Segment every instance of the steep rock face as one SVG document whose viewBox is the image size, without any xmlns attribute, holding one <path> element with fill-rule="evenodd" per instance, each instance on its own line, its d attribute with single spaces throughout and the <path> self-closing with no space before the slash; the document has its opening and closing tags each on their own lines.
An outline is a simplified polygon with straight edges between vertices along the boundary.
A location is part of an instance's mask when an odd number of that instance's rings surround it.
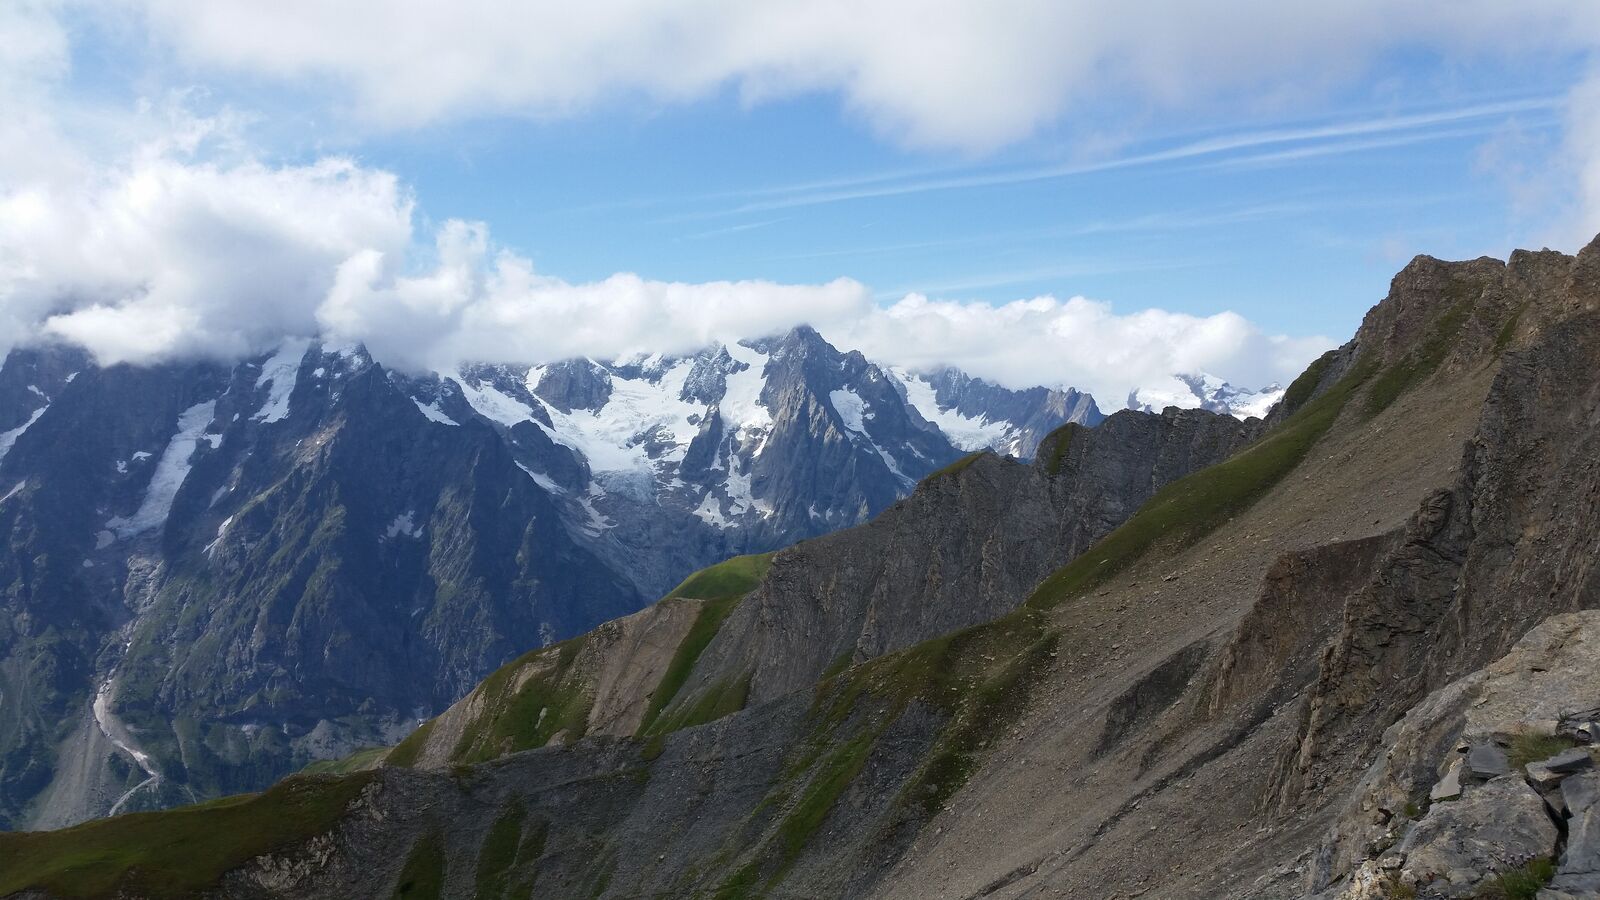
<svg viewBox="0 0 1600 900">
<path fill-rule="evenodd" d="M 61 825 L 92 815 L 260 787 L 310 760 L 396 739 L 418 718 L 446 705 L 511 655 L 640 606 L 633 586 L 573 541 L 549 495 L 522 471 L 493 430 L 477 422 L 451 426 L 435 420 L 362 353 L 296 342 L 270 357 L 229 369 L 205 364 L 82 370 L 0 461 L 0 511 L 11 539 L 0 566 L 10 612 L 0 651 L 7 691 L 5 815 L 11 824 Z"/>
<path fill-rule="evenodd" d="M 1600 573 L 1594 560 L 1600 537 L 1592 500 L 1600 489 L 1593 448 L 1600 445 L 1600 427 L 1592 413 L 1600 404 L 1600 384 L 1591 376 L 1600 353 L 1600 317 L 1588 309 L 1596 300 L 1574 276 L 1600 253 L 1593 244 L 1576 261 L 1550 254 L 1515 254 L 1502 271 L 1481 260 L 1443 277 L 1465 319 L 1444 370 L 1470 368 L 1496 345 L 1510 345 L 1482 411 L 1481 423 L 1464 453 L 1461 478 L 1450 488 L 1431 495 L 1408 527 L 1383 576 L 1349 602 L 1344 627 L 1325 662 L 1287 793 L 1363 757 L 1389 721 L 1431 691 L 1503 654 L 1531 625 L 1549 615 L 1600 604 Z M 1443 265 L 1423 259 L 1401 274 L 1412 285 L 1437 284 Z M 1391 333 L 1410 333 L 1404 314 L 1381 322 Z M 1512 343 L 1527 321 L 1546 323 L 1525 333 L 1521 346 Z"/>
<path fill-rule="evenodd" d="M 890 373 L 901 383 L 908 401 L 927 420 L 936 424 L 959 449 L 970 451 L 989 449 L 1021 459 L 1033 459 L 1043 438 L 1062 424 L 1069 422 L 1093 427 L 1105 418 L 1090 396 L 1075 390 L 1038 387 L 1013 391 L 947 366 L 924 372 L 894 369 Z"/>
<path fill-rule="evenodd" d="M 1225 458 L 1259 434 L 1255 428 L 1228 417 L 1197 410 L 1170 410 L 1169 416 L 1122 412 L 1093 429 L 1069 424 L 1044 442 L 1039 459 L 1030 465 L 984 453 L 926 479 L 917 492 L 866 526 L 812 540 L 778 554 L 765 580 L 733 614 L 707 650 L 680 704 L 730 678 L 749 677 L 751 702 L 770 699 L 810 685 L 827 669 L 860 662 L 961 628 L 989 621 L 1015 608 L 1046 574 L 1077 556 L 1119 524 L 1162 486 Z"/>
</svg>

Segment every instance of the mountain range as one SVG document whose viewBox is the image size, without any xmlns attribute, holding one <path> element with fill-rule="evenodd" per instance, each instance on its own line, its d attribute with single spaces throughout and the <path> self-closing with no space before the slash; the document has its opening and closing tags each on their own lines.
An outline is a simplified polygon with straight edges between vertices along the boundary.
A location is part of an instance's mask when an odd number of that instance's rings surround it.
<svg viewBox="0 0 1600 900">
<path fill-rule="evenodd" d="M 0 825 L 51 828 L 99 815 L 259 789 L 308 762 L 398 740 L 516 653 L 574 636 L 660 596 L 690 572 L 737 553 L 765 552 L 868 519 L 910 492 L 919 479 L 980 447 L 1031 456 L 1043 436 L 1067 421 L 1093 425 L 1103 418 L 1090 397 L 1071 390 L 1011 391 L 949 369 L 919 374 L 882 368 L 802 327 L 776 337 L 709 348 L 692 356 L 568 361 L 537 367 L 476 364 L 446 373 L 402 373 L 385 368 L 361 347 L 294 338 L 254 360 L 103 368 L 63 345 L 14 349 L 0 369 L 0 594 L 8 613 L 0 643 Z"/>
<path fill-rule="evenodd" d="M 662 600 L 541 648 L 538 641 L 392 746 L 374 747 L 299 774 L 257 794 L 180 810 L 113 817 L 61 832 L 0 835 L 0 894 L 254 897 L 1593 897 L 1600 890 L 1600 239 L 1573 257 L 1549 251 L 1450 263 L 1419 256 L 1395 280 L 1354 337 L 1314 362 L 1261 420 L 1200 410 L 1120 411 L 1097 425 L 1061 424 L 1026 461 L 986 451 L 953 458 L 858 524 L 691 574 Z M 0 475 L 41 479 L 0 506 L 12 546 L 11 602 L 69 568 L 48 552 L 29 553 L 24 536 L 76 534 L 103 511 L 120 520 L 106 549 L 151 539 L 138 492 L 71 483 L 37 472 L 104 445 L 108 468 L 144 447 L 94 428 L 144 404 L 158 405 L 197 452 L 161 537 L 171 551 L 223 539 L 212 552 L 254 567 L 271 545 L 258 529 L 275 519 L 245 509 L 204 511 L 236 475 L 244 447 L 267 449 L 240 424 L 279 409 L 259 390 L 237 404 L 222 386 L 259 385 L 263 374 L 208 370 L 194 378 L 147 374 L 142 391 L 80 415 L 77 448 L 47 435 L 51 411 L 17 437 Z M 440 436 L 428 447 L 429 490 L 453 498 L 422 517 L 418 496 L 359 499 L 330 468 L 401 443 L 379 432 L 360 442 L 328 423 L 272 445 L 309 461 L 258 495 L 274 512 L 326 491 L 349 499 L 296 545 L 311 573 L 304 596 L 358 591 L 356 555 L 327 568 L 311 549 L 355 532 L 439 543 L 441 514 L 480 532 L 454 531 L 411 572 L 438 580 L 464 544 L 503 537 L 483 523 L 483 504 L 521 502 L 534 523 L 559 507 L 533 478 L 493 481 L 501 460 L 556 478 L 467 412 L 483 382 L 404 381 L 356 358 L 321 352 L 345 403 L 362 390 L 411 409 Z M 66 676 L 68 642 L 83 623 L 44 618 L 59 609 L 90 621 L 102 614 L 63 603 L 18 607 L 6 698 Z M 917 456 L 869 425 L 887 414 L 871 378 L 826 383 L 861 397 L 861 429 L 827 419 L 838 447 L 891 471 Z M 128 584 L 150 585 L 133 608 L 188 590 L 190 598 L 234 596 L 193 565 L 163 577 L 129 563 Z M 144 697 L 185 689 L 189 668 L 179 663 L 156 690 L 109 707 L 126 725 L 105 728 L 108 741 L 145 740 Z M 26 380 L 61 405 L 94 373 L 38 359 Z M 88 520 L 32 513 L 41 490 L 81 494 Z M 750 417 L 720 413 L 730 469 L 747 441 L 760 444 Z M 220 710 L 231 690 L 270 700 L 293 679 L 223 677 Z M 273 648 L 314 612 L 206 655 Z M 461 586 L 447 605 L 494 615 L 494 590 Z M 813 388 L 775 413 L 751 482 L 776 439 L 777 412 L 820 406 Z M 225 608 L 171 619 L 202 641 Z M 592 405 L 595 367 L 559 379 Z M 132 659 L 117 663 L 115 682 L 142 683 Z M 297 388 L 283 422 L 313 409 Z M 362 609 L 363 594 L 339 593 L 338 610 Z M 745 348 L 792 361 L 782 344 Z"/>
</svg>

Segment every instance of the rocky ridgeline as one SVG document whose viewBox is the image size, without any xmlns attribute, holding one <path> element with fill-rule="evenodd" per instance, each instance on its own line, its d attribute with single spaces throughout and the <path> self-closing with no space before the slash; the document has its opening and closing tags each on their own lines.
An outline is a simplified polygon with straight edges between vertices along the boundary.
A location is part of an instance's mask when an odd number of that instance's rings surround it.
<svg viewBox="0 0 1600 900">
<path fill-rule="evenodd" d="M 119 818 L 63 833 L 0 837 L 0 889 L 64 894 L 194 892 L 233 896 L 529 896 L 1235 897 L 1592 896 L 1594 727 L 1600 700 L 1600 452 L 1600 240 L 1575 257 L 1546 252 L 1453 264 L 1420 257 L 1401 272 L 1354 339 L 1296 379 L 1266 424 L 1215 423 L 1202 413 L 1110 420 L 1091 433 L 1068 425 L 1026 465 L 978 455 L 934 473 L 869 525 L 697 575 L 665 604 L 504 666 L 452 709 L 389 751 L 349 759 L 331 775 L 290 779 L 258 797 L 147 821 L 193 830 L 183 858 Z"/>
</svg>

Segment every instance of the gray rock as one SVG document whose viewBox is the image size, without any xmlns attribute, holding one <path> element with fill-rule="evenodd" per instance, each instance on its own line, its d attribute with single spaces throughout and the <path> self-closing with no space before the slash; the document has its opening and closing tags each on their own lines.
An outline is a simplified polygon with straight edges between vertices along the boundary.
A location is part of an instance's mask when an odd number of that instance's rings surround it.
<svg viewBox="0 0 1600 900">
<path fill-rule="evenodd" d="M 1514 868 L 1532 859 L 1553 856 L 1558 837 L 1557 828 L 1546 812 L 1543 801 L 1520 777 L 1498 777 L 1471 791 L 1459 801 L 1434 805 L 1407 835 L 1398 850 L 1406 856 L 1404 871 L 1421 883 L 1429 883 L 1440 896 L 1471 896 L 1480 882 L 1496 872 Z"/>
<path fill-rule="evenodd" d="M 1467 752 L 1465 769 L 1467 773 L 1474 778 L 1484 781 L 1510 773 L 1510 765 L 1506 753 L 1495 744 L 1486 742 L 1473 744 Z"/>
<path fill-rule="evenodd" d="M 1560 774 L 1572 774 L 1585 770 L 1593 768 L 1593 759 L 1587 750 L 1580 748 L 1572 748 L 1540 762 L 1538 764 L 1552 772 Z"/>
<path fill-rule="evenodd" d="M 1434 802 L 1457 799 L 1461 794 L 1461 779 L 1462 759 L 1454 759 L 1444 776 L 1430 791 L 1430 800 Z"/>
<path fill-rule="evenodd" d="M 1600 896 L 1600 801 L 1600 773 L 1591 769 L 1569 777 L 1562 783 L 1560 792 L 1569 813 L 1567 843 L 1550 888 L 1580 896 Z"/>
</svg>

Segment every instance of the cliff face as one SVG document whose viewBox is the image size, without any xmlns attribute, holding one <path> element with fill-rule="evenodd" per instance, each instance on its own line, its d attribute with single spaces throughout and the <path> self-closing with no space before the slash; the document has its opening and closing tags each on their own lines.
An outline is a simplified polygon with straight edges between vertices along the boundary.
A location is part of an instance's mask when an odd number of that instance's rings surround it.
<svg viewBox="0 0 1600 900">
<path fill-rule="evenodd" d="M 1045 442 L 1031 467 L 983 457 L 938 475 L 868 526 L 705 573 L 647 612 L 503 669 L 448 715 L 410 737 L 372 771 L 292 780 L 259 799 L 196 812 L 220 830 L 246 827 L 298 797 L 328 813 L 270 844 L 194 845 L 221 875 L 185 874 L 185 885 L 232 896 L 382 896 L 404 885 L 438 885 L 442 895 L 984 896 L 1364 896 L 1393 882 L 1434 897 L 1486 890 L 1533 854 L 1556 855 L 1557 885 L 1588 883 L 1586 776 L 1552 778 L 1564 805 L 1557 812 L 1511 752 L 1522 735 L 1587 745 L 1592 621 L 1563 614 L 1600 608 L 1600 470 L 1600 241 L 1575 258 L 1545 253 L 1453 264 L 1421 258 L 1405 269 L 1354 339 L 1292 384 L 1265 432 L 1206 418 L 1129 419 Z M 113 831 L 116 819 L 73 833 L 0 837 L 0 889 L 61 888 L 85 842 L 113 841 L 133 868 L 103 867 L 104 883 L 136 888 L 164 866 L 159 848 Z M 1087 443 L 1121 429 L 1122 454 Z M 1478 773 L 1448 784 L 1453 764 Z M 1470 848 L 1440 836 L 1473 835 Z"/>
</svg>

